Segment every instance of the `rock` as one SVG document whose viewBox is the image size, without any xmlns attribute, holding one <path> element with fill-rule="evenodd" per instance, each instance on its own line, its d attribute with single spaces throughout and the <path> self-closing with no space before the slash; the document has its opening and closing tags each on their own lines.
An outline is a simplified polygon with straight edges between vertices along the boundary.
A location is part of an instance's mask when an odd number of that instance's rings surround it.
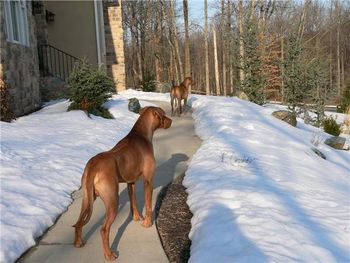
<svg viewBox="0 0 350 263">
<path fill-rule="evenodd" d="M 280 110 L 272 113 L 273 116 L 295 127 L 296 127 L 297 124 L 296 115 L 292 112 L 285 110 Z"/>
<path fill-rule="evenodd" d="M 324 143 L 328 145 L 333 148 L 340 150 L 349 150 L 349 147 L 344 147 L 346 142 L 346 139 L 342 137 L 337 136 L 333 136 L 325 140 Z"/>
<path fill-rule="evenodd" d="M 136 98 L 133 98 L 129 99 L 129 101 L 128 107 L 129 111 L 131 111 L 135 113 L 139 113 L 139 111 L 141 107 L 138 99 Z"/>
<path fill-rule="evenodd" d="M 319 150 L 316 148 L 312 147 L 311 150 L 317 155 L 322 158 L 326 160 L 326 156 Z"/>
</svg>

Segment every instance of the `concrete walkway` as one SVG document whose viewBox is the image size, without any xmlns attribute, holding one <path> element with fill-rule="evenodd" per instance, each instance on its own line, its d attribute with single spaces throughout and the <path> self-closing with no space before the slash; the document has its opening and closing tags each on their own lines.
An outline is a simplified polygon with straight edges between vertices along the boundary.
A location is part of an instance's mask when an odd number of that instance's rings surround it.
<svg viewBox="0 0 350 263">
<path fill-rule="evenodd" d="M 21 258 L 18 262 L 42 263 L 43 262 L 52 263 L 56 262 L 77 263 L 81 262 L 88 263 L 106 262 L 103 255 L 101 239 L 99 230 L 104 220 L 104 214 L 105 212 L 103 204 L 99 198 L 95 201 L 94 206 L 93 214 L 90 221 L 83 229 L 83 237 L 86 244 L 83 248 L 78 249 L 73 246 L 74 232 L 74 228 L 71 227 L 77 219 L 80 211 L 82 195 L 80 190 L 72 194 L 75 200 L 65 213 L 61 216 L 57 222 L 44 236 L 39 243 Z M 194 129 L 194 123 L 191 116 L 188 112 L 187 115 L 180 117 L 182 118 L 174 117 L 172 127 L 167 130 L 157 130 L 154 136 L 154 148 L 157 164 L 157 170 L 154 178 L 153 207 L 154 207 L 157 197 L 162 187 L 169 183 L 175 177 L 183 173 L 187 168 L 187 162 L 200 146 L 201 141 L 196 135 Z M 117 217 L 111 228 L 110 241 L 112 244 L 112 251 L 117 252 L 118 257 L 117 262 L 124 263 L 149 263 L 168 262 L 161 245 L 155 225 L 150 228 L 146 229 L 142 227 L 140 222 L 133 222 L 130 215 L 130 207 L 126 184 L 120 184 L 120 189 L 119 208 Z M 144 205 L 143 188 L 143 184 L 140 180 L 137 184 L 137 193 L 138 205 L 140 212 Z M 170 116 L 170 107 L 169 103 L 161 102 L 153 102 L 161 107 L 166 111 L 168 116 Z"/>
</svg>

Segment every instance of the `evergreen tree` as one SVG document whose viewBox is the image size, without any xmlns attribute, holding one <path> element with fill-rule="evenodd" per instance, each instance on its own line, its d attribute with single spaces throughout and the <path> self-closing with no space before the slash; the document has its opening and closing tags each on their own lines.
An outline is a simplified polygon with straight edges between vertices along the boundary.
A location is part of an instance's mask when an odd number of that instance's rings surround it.
<svg viewBox="0 0 350 263">
<path fill-rule="evenodd" d="M 243 70 L 245 75 L 245 79 L 241 84 L 241 89 L 248 95 L 249 99 L 255 103 L 260 105 L 264 103 L 265 99 L 264 94 L 264 90 L 267 84 L 266 76 L 263 71 L 263 59 L 260 53 L 259 42 L 259 33 L 257 24 L 254 19 L 250 19 L 247 23 L 247 29 L 245 30 L 244 39 L 245 52 L 244 57 L 244 66 Z"/>
<path fill-rule="evenodd" d="M 304 101 L 306 94 L 305 75 L 303 71 L 302 64 L 302 52 L 303 50 L 301 44 L 296 37 L 291 37 L 287 44 L 285 58 L 281 65 L 284 67 L 283 73 L 284 87 L 284 99 L 292 111 L 295 112 L 297 111 L 297 107 L 300 103 Z"/>
<path fill-rule="evenodd" d="M 350 80 L 347 84 L 343 93 L 342 101 L 341 106 L 341 111 L 345 113 L 346 113 L 346 111 L 350 106 Z"/>
<path fill-rule="evenodd" d="M 308 95 L 308 100 L 314 104 L 313 110 L 316 115 L 316 119 L 315 119 L 313 124 L 318 127 L 322 124 L 324 117 L 324 110 L 325 102 L 329 94 L 328 77 L 329 73 L 326 59 L 320 56 L 315 55 L 317 56 L 307 64 L 305 80 L 305 85 L 307 89 L 306 97 Z"/>
<path fill-rule="evenodd" d="M 297 113 L 299 110 L 304 109 L 304 117 L 308 115 L 306 102 L 314 105 L 312 110 L 316 115 L 316 119 L 312 120 L 313 124 L 317 126 L 321 126 L 324 116 L 324 110 L 325 102 L 329 94 L 329 88 L 328 84 L 329 74 L 327 59 L 317 54 L 310 54 L 304 50 L 304 48 L 296 37 L 291 37 L 287 45 L 286 55 L 283 62 L 284 72 L 283 78 L 285 87 L 285 100 L 292 111 Z"/>
</svg>

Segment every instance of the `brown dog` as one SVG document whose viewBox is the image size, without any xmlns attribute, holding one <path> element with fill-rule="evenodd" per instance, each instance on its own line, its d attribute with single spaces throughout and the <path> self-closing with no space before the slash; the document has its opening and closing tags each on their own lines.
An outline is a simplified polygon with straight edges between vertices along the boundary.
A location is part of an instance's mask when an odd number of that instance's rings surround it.
<svg viewBox="0 0 350 263">
<path fill-rule="evenodd" d="M 182 112 L 181 103 L 182 100 L 184 100 L 184 109 L 186 109 L 188 96 L 189 90 L 189 86 L 195 85 L 195 83 L 192 79 L 191 77 L 186 77 L 182 83 L 178 86 L 174 86 L 172 87 L 170 92 L 171 102 L 172 111 L 172 115 L 173 117 L 175 113 L 174 110 L 174 102 L 175 104 L 176 110 L 178 110 L 178 113 L 179 117 Z"/>
<path fill-rule="evenodd" d="M 167 129 L 171 126 L 172 120 L 166 116 L 164 111 L 160 108 L 156 107 L 147 107 L 140 110 L 140 116 L 135 124 L 129 134 L 116 144 L 111 150 L 104 152 L 98 154 L 89 160 L 85 168 L 82 178 L 82 184 L 83 196 L 81 212 L 75 227 L 75 239 L 74 243 L 75 247 L 82 247 L 84 244 L 81 236 L 83 226 L 89 222 L 93 209 L 93 203 L 98 195 L 104 203 L 106 211 L 106 219 L 100 231 L 104 250 L 104 255 L 107 260 L 114 260 L 118 257 L 110 250 L 109 243 L 109 236 L 110 228 L 117 215 L 119 183 L 123 182 L 127 183 L 131 210 L 134 220 L 138 221 L 142 219 L 136 204 L 135 183 L 142 175 L 144 179 L 144 190 L 146 215 L 142 222 L 143 227 L 150 227 L 152 224 L 152 190 L 153 192 L 152 179 L 156 165 L 154 156 L 152 140 L 154 131 L 159 128 Z"/>
</svg>

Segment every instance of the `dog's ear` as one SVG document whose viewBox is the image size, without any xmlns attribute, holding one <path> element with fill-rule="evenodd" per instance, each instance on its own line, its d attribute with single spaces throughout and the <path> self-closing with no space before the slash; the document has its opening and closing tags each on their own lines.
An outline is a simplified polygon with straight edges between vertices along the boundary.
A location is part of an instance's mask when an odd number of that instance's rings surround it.
<svg viewBox="0 0 350 263">
<path fill-rule="evenodd" d="M 148 106 L 143 108 L 142 107 L 139 111 L 140 116 L 141 115 L 150 107 Z"/>
<path fill-rule="evenodd" d="M 163 127 L 164 123 L 164 115 L 166 114 L 163 114 L 163 112 L 166 113 L 161 109 L 160 107 L 158 112 L 158 110 L 154 110 L 153 113 L 153 114 L 159 118 L 161 127 Z M 162 113 L 160 113 L 161 111 Z"/>
<path fill-rule="evenodd" d="M 161 108 L 159 106 L 158 108 L 160 112 L 162 112 L 163 115 L 166 115 L 165 111 Z"/>
</svg>

